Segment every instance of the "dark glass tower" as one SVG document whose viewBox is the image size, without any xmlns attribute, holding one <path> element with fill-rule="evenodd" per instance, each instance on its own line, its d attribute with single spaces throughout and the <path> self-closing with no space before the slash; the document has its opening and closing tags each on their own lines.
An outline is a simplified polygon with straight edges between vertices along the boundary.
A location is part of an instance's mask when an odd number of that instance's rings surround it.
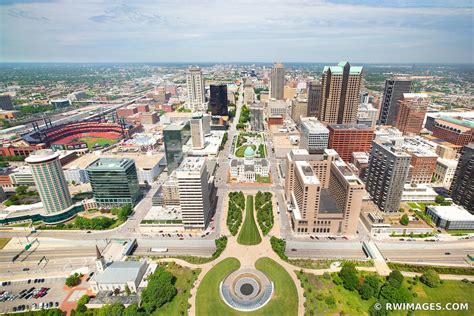
<svg viewBox="0 0 474 316">
<path fill-rule="evenodd" d="M 168 170 L 168 174 L 169 174 L 178 167 L 184 158 L 183 147 L 188 141 L 191 136 L 190 127 L 189 121 L 182 124 L 172 124 L 166 127 L 163 131 L 166 158 Z"/>
<path fill-rule="evenodd" d="M 403 93 L 409 93 L 411 89 L 412 81 L 410 80 L 386 80 L 385 85 L 383 97 L 381 105 L 381 110 L 379 120 L 379 125 L 388 125 L 395 126 L 399 109 L 399 101 L 403 99 Z"/>
<path fill-rule="evenodd" d="M 463 147 L 458 163 L 456 171 L 452 182 L 451 189 L 451 196 L 454 202 L 464 207 L 472 214 L 474 214 L 474 142 L 472 142 L 467 145 Z"/>
<path fill-rule="evenodd" d="M 219 85 L 210 85 L 210 94 L 209 107 L 212 115 L 221 116 L 228 116 L 228 107 L 227 88 L 227 84 L 221 84 Z"/>
</svg>

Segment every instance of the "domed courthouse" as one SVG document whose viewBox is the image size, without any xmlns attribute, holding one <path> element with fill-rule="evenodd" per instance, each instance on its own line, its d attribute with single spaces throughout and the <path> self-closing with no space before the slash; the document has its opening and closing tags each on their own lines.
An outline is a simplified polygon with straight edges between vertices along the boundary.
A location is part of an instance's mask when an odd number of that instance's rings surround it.
<svg viewBox="0 0 474 316">
<path fill-rule="evenodd" d="M 249 183 L 256 182 L 256 176 L 265 177 L 269 177 L 269 164 L 267 158 L 254 158 L 258 156 L 252 146 L 247 146 L 244 152 L 244 158 L 235 158 L 230 160 L 230 173 L 232 178 L 236 178 L 238 182 Z"/>
</svg>

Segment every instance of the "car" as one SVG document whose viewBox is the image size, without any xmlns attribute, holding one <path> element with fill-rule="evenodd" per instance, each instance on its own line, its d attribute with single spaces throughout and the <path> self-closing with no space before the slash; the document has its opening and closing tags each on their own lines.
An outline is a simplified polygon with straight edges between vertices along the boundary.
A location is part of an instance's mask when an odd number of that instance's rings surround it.
<svg viewBox="0 0 474 316">
<path fill-rule="evenodd" d="M 56 301 L 54 304 L 54 307 L 58 308 L 57 307 L 59 306 L 59 302 Z"/>
<path fill-rule="evenodd" d="M 88 276 L 91 277 L 94 275 L 94 271 L 93 271 L 89 273 Z"/>
<path fill-rule="evenodd" d="M 89 234 L 92 232 L 90 231 L 85 232 L 88 234 Z"/>
<path fill-rule="evenodd" d="M 29 284 L 30 284 L 32 280 L 30 279 L 26 282 Z"/>
<path fill-rule="evenodd" d="M 348 237 L 344 236 L 343 235 L 342 239 L 347 240 L 348 240 Z"/>
<path fill-rule="evenodd" d="M 53 302 L 49 302 L 48 307 L 51 308 L 55 305 L 54 304 Z"/>
<path fill-rule="evenodd" d="M 451 253 L 449 252 L 445 252 L 445 255 L 451 255 Z"/>
<path fill-rule="evenodd" d="M 297 249 L 293 248 L 292 247 L 291 251 L 297 251 Z"/>
<path fill-rule="evenodd" d="M 38 283 L 38 279 L 34 279 L 34 283 Z"/>
<path fill-rule="evenodd" d="M 13 307 L 13 312 L 16 312 L 17 311 L 17 307 Z"/>
<path fill-rule="evenodd" d="M 314 236 L 310 236 L 311 239 L 314 239 Z"/>
<path fill-rule="evenodd" d="M 315 239 L 319 240 L 319 237 L 317 236 L 315 236 Z"/>
<path fill-rule="evenodd" d="M 29 271 L 30 269 L 26 267 L 21 270 L 25 271 Z"/>
<path fill-rule="evenodd" d="M 184 240 L 184 238 L 182 237 L 180 237 L 179 240 Z"/>
</svg>

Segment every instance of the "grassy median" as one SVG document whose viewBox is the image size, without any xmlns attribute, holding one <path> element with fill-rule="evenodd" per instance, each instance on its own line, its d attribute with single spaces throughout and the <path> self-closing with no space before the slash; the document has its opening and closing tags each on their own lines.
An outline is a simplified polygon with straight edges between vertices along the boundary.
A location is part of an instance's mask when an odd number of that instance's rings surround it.
<svg viewBox="0 0 474 316">
<path fill-rule="evenodd" d="M 253 195 L 248 195 L 246 203 L 246 213 L 244 222 L 242 227 L 238 236 L 237 243 L 244 245 L 258 245 L 261 241 L 261 237 L 257 227 L 255 219 L 254 210 Z"/>
</svg>

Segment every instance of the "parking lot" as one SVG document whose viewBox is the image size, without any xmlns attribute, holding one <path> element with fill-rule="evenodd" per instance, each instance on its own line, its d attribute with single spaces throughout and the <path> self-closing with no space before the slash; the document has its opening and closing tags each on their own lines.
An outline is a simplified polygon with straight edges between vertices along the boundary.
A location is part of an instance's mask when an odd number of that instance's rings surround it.
<svg viewBox="0 0 474 316">
<path fill-rule="evenodd" d="M 0 313 L 6 313 L 16 311 L 38 310 L 47 305 L 46 309 L 50 307 L 59 307 L 68 294 L 68 291 L 64 290 L 65 278 L 63 277 L 54 278 L 34 279 L 18 281 L 13 281 L 9 284 L 6 282 L 0 282 L 0 309 Z"/>
</svg>

